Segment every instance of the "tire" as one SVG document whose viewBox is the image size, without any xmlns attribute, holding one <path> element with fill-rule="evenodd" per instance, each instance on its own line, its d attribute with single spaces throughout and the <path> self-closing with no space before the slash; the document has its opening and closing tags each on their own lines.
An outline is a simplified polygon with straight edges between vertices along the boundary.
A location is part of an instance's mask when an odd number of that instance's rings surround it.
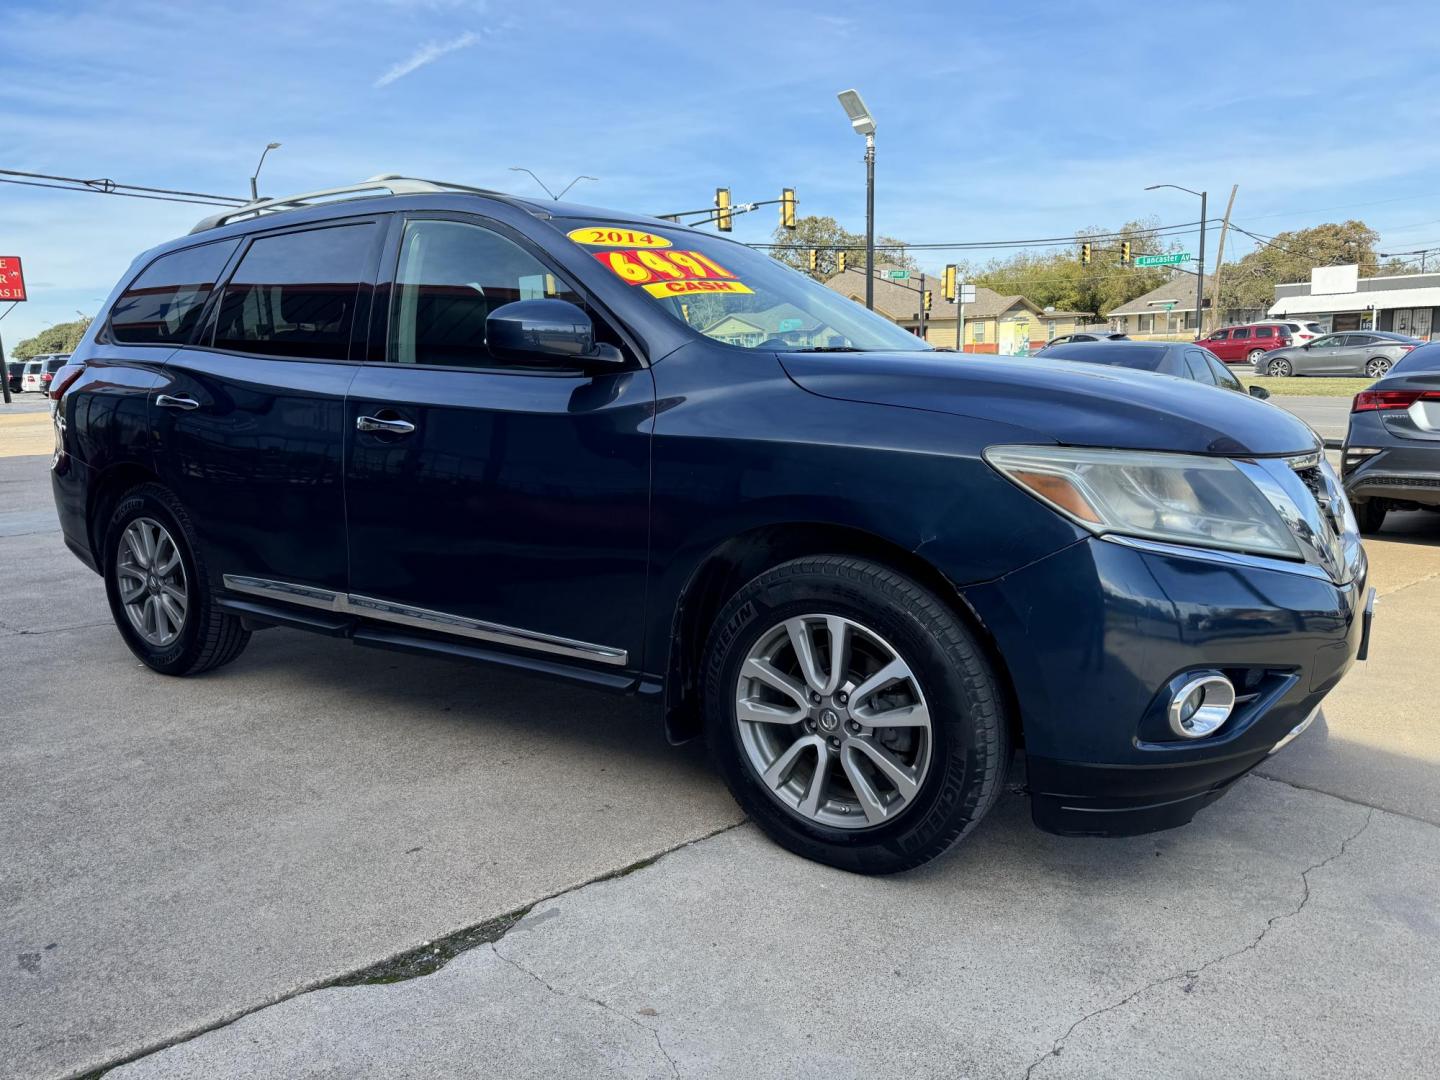
<svg viewBox="0 0 1440 1080">
<path fill-rule="evenodd" d="M 1365 534 L 1372 534 L 1377 533 L 1381 530 L 1389 508 L 1383 501 L 1376 499 L 1371 499 L 1355 503 L 1353 507 L 1360 531 Z"/>
<path fill-rule="evenodd" d="M 1264 355 L 1264 350 L 1258 349 L 1252 349 L 1247 355 L 1247 360 L 1254 366 Z"/>
<path fill-rule="evenodd" d="M 142 662 L 161 674 L 180 676 L 197 674 L 231 662 L 241 653 L 251 637 L 238 618 L 216 608 L 208 574 L 200 555 L 194 529 L 182 505 L 165 487 L 148 483 L 128 492 L 117 504 L 106 527 L 103 553 L 106 590 L 113 617 L 125 643 Z M 134 539 L 147 534 L 155 544 L 148 557 L 141 553 L 146 541 Z M 178 556 L 178 567 L 162 573 L 171 556 Z M 172 599 L 177 590 L 184 594 L 183 605 Z"/>
<path fill-rule="evenodd" d="M 1368 360 L 1365 366 L 1365 376 L 1375 379 L 1383 378 L 1388 372 L 1392 366 L 1392 362 L 1388 358 L 1378 357 Z"/>
<path fill-rule="evenodd" d="M 768 836 L 797 855 L 856 873 L 887 874 L 914 868 L 946 852 L 973 829 L 999 796 L 1011 756 L 1006 696 L 976 637 L 948 606 L 913 580 L 875 563 L 851 557 L 812 556 L 775 566 L 741 588 L 718 615 L 705 650 L 705 722 L 710 753 L 738 803 Z M 843 623 L 849 646 L 844 680 L 825 665 L 834 693 L 816 699 L 814 682 L 805 678 L 791 626 L 813 643 L 814 671 L 825 661 L 836 627 Z M 780 694 L 749 662 L 776 642 L 772 672 L 783 669 L 791 690 Z M 751 722 L 756 700 L 747 693 L 781 698 L 780 710 L 798 720 Z M 885 649 L 899 662 L 906 675 L 865 693 L 871 675 L 886 666 Z M 886 758 L 902 766 L 907 796 L 878 763 Z M 892 727 L 884 718 L 925 715 L 927 727 Z M 782 764 L 788 739 L 805 746 L 788 770 Z M 774 785 L 763 780 L 764 754 L 777 751 L 770 772 L 781 769 Z M 821 789 L 812 783 L 821 758 L 828 762 Z M 847 689 L 863 692 L 847 704 Z"/>
<path fill-rule="evenodd" d="M 1289 360 L 1282 358 L 1277 358 L 1270 361 L 1265 369 L 1268 376 L 1275 377 L 1290 377 L 1293 373 L 1293 369 Z"/>
</svg>

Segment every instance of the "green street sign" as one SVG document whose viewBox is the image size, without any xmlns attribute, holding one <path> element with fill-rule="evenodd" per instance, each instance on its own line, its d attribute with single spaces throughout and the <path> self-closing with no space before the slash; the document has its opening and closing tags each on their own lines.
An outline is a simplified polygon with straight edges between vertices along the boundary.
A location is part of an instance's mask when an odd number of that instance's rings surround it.
<svg viewBox="0 0 1440 1080">
<path fill-rule="evenodd" d="M 1179 252 L 1170 254 L 1156 255 L 1142 255 L 1134 258 L 1134 265 L 1138 267 L 1173 265 L 1191 261 L 1193 256 L 1187 252 Z"/>
<path fill-rule="evenodd" d="M 887 278 L 894 280 L 907 280 L 910 276 L 910 271 L 903 269 L 892 269 L 887 272 Z"/>
</svg>

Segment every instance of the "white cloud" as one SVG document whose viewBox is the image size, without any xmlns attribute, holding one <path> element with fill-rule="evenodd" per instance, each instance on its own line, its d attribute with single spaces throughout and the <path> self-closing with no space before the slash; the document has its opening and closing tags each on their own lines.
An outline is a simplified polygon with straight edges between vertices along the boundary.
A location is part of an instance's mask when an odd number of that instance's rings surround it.
<svg viewBox="0 0 1440 1080">
<path fill-rule="evenodd" d="M 408 58 L 394 65 L 378 78 L 374 84 L 374 88 L 382 88 L 404 77 L 446 55 L 477 44 L 481 39 L 481 35 L 472 31 L 468 31 L 449 41 L 431 41 L 422 46 Z"/>
</svg>

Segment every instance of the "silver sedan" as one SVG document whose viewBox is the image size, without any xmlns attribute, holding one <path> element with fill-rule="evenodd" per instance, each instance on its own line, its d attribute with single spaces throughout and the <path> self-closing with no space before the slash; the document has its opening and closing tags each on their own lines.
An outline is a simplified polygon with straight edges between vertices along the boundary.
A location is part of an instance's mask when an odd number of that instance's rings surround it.
<svg viewBox="0 0 1440 1080">
<path fill-rule="evenodd" d="M 1406 353 L 1424 343 L 1417 339 L 1391 332 L 1366 330 L 1335 333 L 1319 337 L 1305 344 L 1286 347 L 1261 354 L 1254 364 L 1256 374 L 1274 376 L 1344 375 L 1382 378 Z"/>
</svg>

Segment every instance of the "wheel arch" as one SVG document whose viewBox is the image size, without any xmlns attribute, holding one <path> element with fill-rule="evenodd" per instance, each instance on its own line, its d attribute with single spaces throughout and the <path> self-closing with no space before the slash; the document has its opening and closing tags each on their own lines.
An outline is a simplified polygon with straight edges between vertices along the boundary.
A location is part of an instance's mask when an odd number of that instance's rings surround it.
<svg viewBox="0 0 1440 1080">
<path fill-rule="evenodd" d="M 92 551 L 103 574 L 110 557 L 104 548 L 105 528 L 115 507 L 127 492 L 146 483 L 161 483 L 153 471 L 138 463 L 125 462 L 113 465 L 103 471 L 92 485 L 87 512 L 87 526 Z"/>
<path fill-rule="evenodd" d="M 1018 703 L 1009 669 L 993 637 L 950 580 L 927 559 L 887 539 L 860 529 L 827 523 L 799 522 L 757 527 L 727 539 L 711 550 L 692 572 L 674 606 L 665 681 L 664 714 L 667 738 L 676 745 L 699 736 L 703 730 L 700 676 L 703 669 L 705 644 L 713 618 L 742 585 L 774 566 L 804 556 L 837 555 L 864 558 L 908 576 L 934 593 L 972 631 L 993 667 L 1003 690 L 1014 744 L 1023 742 Z"/>
</svg>

